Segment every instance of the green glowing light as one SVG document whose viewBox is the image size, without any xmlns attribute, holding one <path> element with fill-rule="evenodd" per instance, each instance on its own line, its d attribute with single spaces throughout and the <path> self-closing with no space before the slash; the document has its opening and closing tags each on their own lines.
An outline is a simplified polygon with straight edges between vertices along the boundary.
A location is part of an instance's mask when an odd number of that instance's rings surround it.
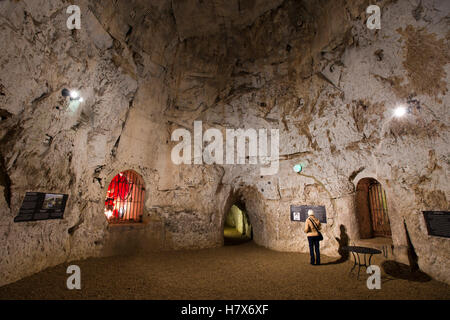
<svg viewBox="0 0 450 320">
<path fill-rule="evenodd" d="M 296 164 L 293 168 L 293 170 L 297 173 L 301 172 L 302 170 L 302 165 L 298 164 Z"/>
</svg>

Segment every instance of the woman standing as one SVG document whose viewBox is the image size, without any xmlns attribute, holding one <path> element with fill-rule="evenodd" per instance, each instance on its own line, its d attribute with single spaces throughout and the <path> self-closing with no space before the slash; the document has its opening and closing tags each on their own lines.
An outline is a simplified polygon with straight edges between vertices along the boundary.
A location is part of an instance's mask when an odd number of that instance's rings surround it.
<svg viewBox="0 0 450 320">
<path fill-rule="evenodd" d="M 311 265 L 320 265 L 320 250 L 319 248 L 320 242 L 323 238 L 319 230 L 321 229 L 321 224 L 319 220 L 314 216 L 314 211 L 310 209 L 308 212 L 308 218 L 306 219 L 304 232 L 307 233 L 308 243 L 309 241 L 310 257 L 311 257 L 310 261 Z"/>
</svg>

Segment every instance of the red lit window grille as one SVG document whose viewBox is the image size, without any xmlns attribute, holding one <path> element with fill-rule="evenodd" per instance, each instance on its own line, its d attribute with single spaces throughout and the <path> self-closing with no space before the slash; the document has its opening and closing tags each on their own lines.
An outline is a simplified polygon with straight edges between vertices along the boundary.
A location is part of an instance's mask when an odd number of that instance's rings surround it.
<svg viewBox="0 0 450 320">
<path fill-rule="evenodd" d="M 106 217 L 110 223 L 133 222 L 141 222 L 143 213 L 145 190 L 143 180 L 137 173 L 131 170 L 126 170 L 128 171 L 121 172 L 113 178 L 108 188 L 105 203 L 105 213 Z"/>
</svg>

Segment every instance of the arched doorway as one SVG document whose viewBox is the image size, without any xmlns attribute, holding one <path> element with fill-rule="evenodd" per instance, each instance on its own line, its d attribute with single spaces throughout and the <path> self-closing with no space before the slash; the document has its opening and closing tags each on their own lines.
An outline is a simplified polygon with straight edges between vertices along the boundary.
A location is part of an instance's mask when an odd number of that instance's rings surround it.
<svg viewBox="0 0 450 320">
<path fill-rule="evenodd" d="M 226 214 L 224 222 L 224 245 L 232 245 L 241 244 L 252 240 L 253 236 L 253 232 L 251 224 L 247 212 L 246 214 L 245 206 L 241 203 L 236 203 L 231 206 L 230 210 Z"/>
<path fill-rule="evenodd" d="M 362 239 L 366 239 L 376 237 L 391 237 L 391 231 L 389 219 L 386 194 L 381 185 L 376 179 L 370 178 L 363 178 L 358 182 L 356 190 L 356 211 L 360 237 Z"/>
<path fill-rule="evenodd" d="M 109 223 L 140 222 L 142 221 L 143 208 L 144 208 L 145 190 L 144 182 L 141 176 L 133 170 L 128 170 L 119 173 L 114 177 L 108 187 L 106 196 L 104 213 Z"/>
</svg>

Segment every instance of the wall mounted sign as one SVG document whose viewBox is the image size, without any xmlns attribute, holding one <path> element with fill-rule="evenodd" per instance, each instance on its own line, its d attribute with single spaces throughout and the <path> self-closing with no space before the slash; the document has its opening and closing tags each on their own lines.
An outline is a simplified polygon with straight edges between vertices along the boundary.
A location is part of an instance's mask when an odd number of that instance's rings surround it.
<svg viewBox="0 0 450 320">
<path fill-rule="evenodd" d="M 310 209 L 314 211 L 314 214 L 316 218 L 318 218 L 321 223 L 326 223 L 326 211 L 325 206 L 306 206 L 308 205 L 301 206 L 297 206 L 291 205 L 290 208 L 291 217 L 291 221 L 305 222 L 308 217 L 308 210 Z"/>
<path fill-rule="evenodd" d="M 428 232 L 429 235 L 436 236 L 445 237 L 450 238 L 450 211 L 423 211 L 424 216 Z"/>
<path fill-rule="evenodd" d="M 63 219 L 63 215 L 68 197 L 68 195 L 62 194 L 57 194 L 33 192 L 27 192 L 24 199 L 18 215 L 14 218 L 14 222 L 34 221 L 38 220 L 55 219 Z"/>
</svg>

